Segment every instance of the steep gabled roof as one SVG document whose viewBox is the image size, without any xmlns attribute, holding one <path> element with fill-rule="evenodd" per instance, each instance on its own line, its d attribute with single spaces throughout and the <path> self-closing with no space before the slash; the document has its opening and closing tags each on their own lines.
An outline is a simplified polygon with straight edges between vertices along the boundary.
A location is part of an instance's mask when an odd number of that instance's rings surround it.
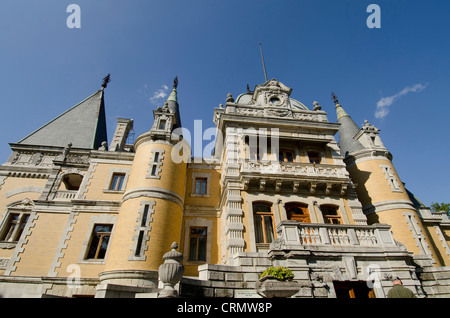
<svg viewBox="0 0 450 318">
<path fill-rule="evenodd" d="M 66 147 L 71 142 L 73 148 L 98 149 L 103 141 L 107 141 L 106 122 L 104 100 L 104 93 L 102 88 L 87 98 L 33 132 L 18 142 L 18 144 Z"/>
</svg>

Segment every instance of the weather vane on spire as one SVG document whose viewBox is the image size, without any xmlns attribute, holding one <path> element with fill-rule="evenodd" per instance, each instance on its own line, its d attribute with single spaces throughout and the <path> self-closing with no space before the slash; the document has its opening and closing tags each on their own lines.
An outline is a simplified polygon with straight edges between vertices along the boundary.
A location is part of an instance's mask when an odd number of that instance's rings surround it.
<svg viewBox="0 0 450 318">
<path fill-rule="evenodd" d="M 104 87 L 105 89 L 110 81 L 110 74 L 109 74 L 105 77 L 104 77 L 102 85 L 103 89 Z"/>
<path fill-rule="evenodd" d="M 339 104 L 339 102 L 336 95 L 335 96 L 334 92 L 332 92 L 332 99 L 333 99 L 335 104 Z"/>
<path fill-rule="evenodd" d="M 173 82 L 173 88 L 176 89 L 178 85 L 178 77 L 176 76 Z"/>
</svg>

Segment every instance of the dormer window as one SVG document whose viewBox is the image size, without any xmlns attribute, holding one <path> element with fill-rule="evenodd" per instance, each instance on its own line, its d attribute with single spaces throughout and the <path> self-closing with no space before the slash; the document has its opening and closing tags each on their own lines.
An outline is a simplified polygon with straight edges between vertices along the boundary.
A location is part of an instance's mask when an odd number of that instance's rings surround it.
<svg viewBox="0 0 450 318">
<path fill-rule="evenodd" d="M 271 97 L 269 101 L 269 103 L 273 106 L 277 106 L 281 104 L 281 100 L 277 97 Z"/>
<path fill-rule="evenodd" d="M 166 128 L 166 120 L 164 119 L 160 119 L 158 129 L 163 130 L 167 129 Z"/>
</svg>

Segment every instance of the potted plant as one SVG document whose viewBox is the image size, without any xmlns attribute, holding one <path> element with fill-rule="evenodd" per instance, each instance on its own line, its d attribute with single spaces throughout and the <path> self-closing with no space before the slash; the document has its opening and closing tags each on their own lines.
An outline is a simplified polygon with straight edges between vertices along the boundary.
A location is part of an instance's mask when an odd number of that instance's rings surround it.
<svg viewBox="0 0 450 318">
<path fill-rule="evenodd" d="M 261 275 L 259 280 L 255 284 L 255 288 L 258 294 L 265 298 L 284 298 L 291 297 L 299 291 L 300 287 L 297 281 L 293 281 L 294 275 L 290 269 L 285 267 L 280 266 L 278 267 L 271 267 L 265 270 Z"/>
</svg>

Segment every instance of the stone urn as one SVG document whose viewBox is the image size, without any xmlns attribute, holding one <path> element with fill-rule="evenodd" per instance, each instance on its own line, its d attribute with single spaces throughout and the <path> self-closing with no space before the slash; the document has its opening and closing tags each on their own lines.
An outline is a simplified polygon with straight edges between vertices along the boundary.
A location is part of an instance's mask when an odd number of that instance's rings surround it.
<svg viewBox="0 0 450 318">
<path fill-rule="evenodd" d="M 258 280 L 255 284 L 255 288 L 258 294 L 264 298 L 287 298 L 292 296 L 296 294 L 300 290 L 300 286 L 297 281 L 289 280 L 279 280 L 272 276 L 266 275 Z"/>
<path fill-rule="evenodd" d="M 184 267 L 181 263 L 183 257 L 182 253 L 176 251 L 178 245 L 175 241 L 171 246 L 171 251 L 166 253 L 163 255 L 164 263 L 158 267 L 159 280 L 163 283 L 163 288 L 158 295 L 158 298 L 164 298 L 177 297 L 178 294 L 174 287 L 181 279 L 184 273 Z"/>
</svg>

